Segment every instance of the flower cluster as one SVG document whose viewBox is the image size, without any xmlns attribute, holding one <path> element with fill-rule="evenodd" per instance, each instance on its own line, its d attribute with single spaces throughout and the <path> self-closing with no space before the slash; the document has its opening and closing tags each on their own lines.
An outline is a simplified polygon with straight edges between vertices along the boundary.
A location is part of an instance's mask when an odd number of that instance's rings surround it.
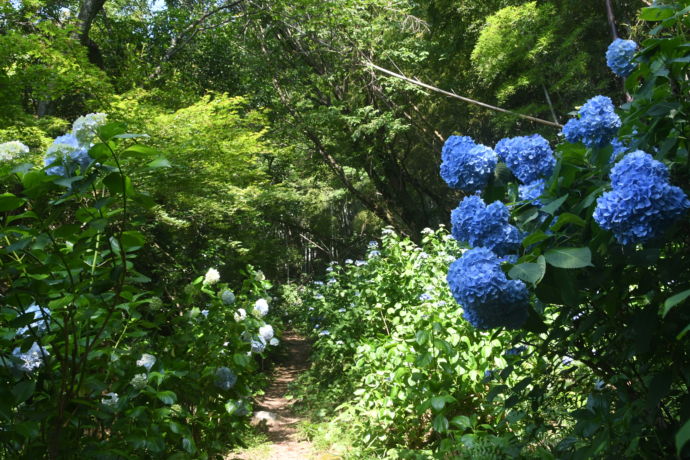
<svg viewBox="0 0 690 460">
<path fill-rule="evenodd" d="M 265 316 L 268 312 L 269 310 L 269 306 L 266 300 L 262 298 L 256 301 L 253 309 L 253 313 L 257 316 L 261 317 Z"/>
<path fill-rule="evenodd" d="M 130 383 L 136 390 L 140 390 L 144 388 L 147 384 L 148 382 L 148 378 L 147 374 L 143 373 L 140 373 L 140 374 L 133 375 L 135 376 L 131 379 Z"/>
<path fill-rule="evenodd" d="M 633 41 L 616 38 L 609 46 L 606 53 L 606 61 L 608 66 L 612 71 L 616 75 L 624 78 L 631 74 L 635 68 L 636 64 L 633 59 L 635 53 L 638 45 Z"/>
<path fill-rule="evenodd" d="M 17 335 L 25 335 L 29 330 L 30 327 L 35 334 L 43 334 L 47 329 L 50 316 L 50 311 L 46 308 L 39 307 L 36 303 L 32 303 L 23 314 L 33 314 L 35 321 L 26 326 L 21 327 L 17 331 Z"/>
<path fill-rule="evenodd" d="M 441 176 L 450 187 L 472 193 L 482 189 L 488 182 L 497 163 L 496 153 L 490 148 L 476 143 L 468 136 L 450 136 L 446 141 L 442 150 L 442 162 L 440 170 Z"/>
<path fill-rule="evenodd" d="M 545 179 L 539 179 L 530 183 L 518 186 L 518 192 L 520 201 L 521 200 L 533 202 L 536 206 L 541 206 L 541 202 L 537 199 L 543 194 L 545 187 Z"/>
<path fill-rule="evenodd" d="M 518 229 L 508 223 L 509 215 L 509 210 L 503 203 L 496 201 L 487 206 L 479 196 L 473 195 L 464 198 L 457 208 L 451 212 L 452 234 L 458 241 L 465 242 L 474 247 L 484 247 L 500 255 L 504 255 L 516 250 L 521 241 Z"/>
<path fill-rule="evenodd" d="M 119 397 L 118 393 L 110 392 L 104 395 L 106 397 L 101 399 L 101 404 L 112 409 L 116 408 L 119 402 Z"/>
<path fill-rule="evenodd" d="M 147 353 L 144 353 L 139 360 L 136 361 L 136 365 L 139 367 L 143 367 L 146 368 L 147 372 L 150 372 L 157 359 L 156 358 L 155 356 Z"/>
<path fill-rule="evenodd" d="M 97 133 L 97 129 L 104 125 L 107 120 L 107 115 L 103 113 L 90 113 L 75 120 L 72 127 L 72 134 L 78 141 L 82 145 L 90 146 L 95 138 Z"/>
<path fill-rule="evenodd" d="M 653 159 L 651 155 L 639 150 L 628 154 L 612 168 L 610 176 L 613 189 L 599 197 L 593 215 L 594 221 L 603 228 L 612 232 L 620 244 L 627 245 L 645 242 L 660 236 L 666 228 L 690 209 L 690 201 L 680 188 L 669 184 L 669 175 L 667 167 L 662 163 Z"/>
<path fill-rule="evenodd" d="M 497 143 L 495 149 L 497 155 L 523 184 L 528 184 L 550 175 L 553 171 L 556 161 L 548 141 L 538 134 L 528 136 L 519 136 L 511 138 L 504 138 Z"/>
<path fill-rule="evenodd" d="M 22 143 L 18 141 L 9 141 L 11 142 L 0 143 L 0 161 L 9 161 L 13 160 L 22 155 L 29 153 L 29 147 Z"/>
<path fill-rule="evenodd" d="M 204 285 L 212 285 L 216 283 L 220 280 L 220 274 L 217 269 L 213 268 L 209 268 L 207 272 L 204 277 L 203 282 Z"/>
<path fill-rule="evenodd" d="M 238 378 L 236 374 L 230 369 L 226 367 L 218 367 L 215 372 L 214 384 L 221 389 L 226 391 L 232 388 L 236 383 Z"/>
<path fill-rule="evenodd" d="M 618 115 L 614 111 L 614 107 L 611 99 L 605 96 L 595 96 L 587 101 L 578 111 L 579 117 L 569 120 L 563 128 L 562 133 L 565 137 L 567 141 L 572 143 L 580 141 L 588 147 L 603 147 L 609 144 L 616 134 L 621 125 L 621 121 Z"/>
<path fill-rule="evenodd" d="M 105 124 L 107 116 L 101 113 L 92 113 L 78 118 L 73 124 L 72 132 L 56 138 L 52 144 L 48 149 L 44 161 L 44 165 L 46 168 L 46 173 L 50 175 L 67 176 L 73 173 L 76 165 L 83 171 L 88 167 L 92 160 L 88 153 L 96 136 L 97 129 Z"/>
<path fill-rule="evenodd" d="M 16 347 L 11 354 L 22 362 L 19 366 L 19 370 L 26 372 L 32 372 L 42 366 L 44 357 L 46 357 L 50 355 L 47 350 L 36 342 L 33 342 L 32 346 L 27 351 L 22 353 L 20 347 Z"/>
<path fill-rule="evenodd" d="M 611 140 L 611 145 L 613 149 L 609 162 L 614 163 L 621 155 L 626 153 L 629 151 L 629 147 L 622 141 L 617 137 Z"/>
<path fill-rule="evenodd" d="M 464 308 L 463 317 L 478 329 L 489 329 L 503 326 L 512 329 L 522 327 L 528 315 L 529 294 L 524 283 L 518 280 L 508 280 L 501 268 L 501 263 L 496 254 L 485 248 L 475 248 L 465 252 L 462 257 L 451 264 L 447 277 L 448 284 L 455 299 Z"/>
<path fill-rule="evenodd" d="M 247 315 L 246 310 L 242 309 L 244 308 L 239 308 L 234 314 L 234 319 L 236 322 L 240 322 L 246 319 Z"/>
<path fill-rule="evenodd" d="M 229 305 L 233 304 L 235 302 L 236 298 L 234 293 L 230 290 L 225 289 L 222 293 L 221 296 L 221 300 L 222 300 L 224 304 Z"/>
<path fill-rule="evenodd" d="M 91 160 L 88 154 L 88 147 L 79 143 L 78 139 L 71 134 L 66 134 L 56 138 L 48 149 L 44 161 L 44 165 L 46 168 L 46 173 L 50 175 L 66 176 L 77 165 L 83 169 L 87 167 Z M 62 165 L 53 165 L 57 163 Z"/>
</svg>

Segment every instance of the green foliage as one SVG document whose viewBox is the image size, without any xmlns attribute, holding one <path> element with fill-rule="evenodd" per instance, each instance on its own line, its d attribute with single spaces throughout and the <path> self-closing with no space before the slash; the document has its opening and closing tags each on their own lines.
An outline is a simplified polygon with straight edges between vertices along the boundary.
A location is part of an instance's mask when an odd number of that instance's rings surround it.
<svg viewBox="0 0 690 460">
<path fill-rule="evenodd" d="M 0 252 L 2 284 L 0 394 L 0 449 L 3 457 L 24 458 L 31 456 L 102 458 L 161 457 L 175 453 L 180 458 L 199 458 L 223 451 L 240 441 L 251 406 L 249 399 L 263 382 L 255 376 L 258 366 L 250 351 L 250 342 L 265 321 L 250 312 L 254 303 L 271 285 L 250 268 L 233 307 L 221 295 L 228 285 L 200 277 L 186 288 L 186 297 L 165 303 L 144 287 L 152 280 L 135 267 L 148 240 L 138 228 L 152 202 L 149 196 L 136 190 L 123 165 L 127 164 L 136 178 L 161 172 L 156 150 L 135 142 L 140 136 L 126 133 L 123 123 L 111 123 L 99 129 L 99 140 L 88 152 L 95 160 L 72 176 L 49 175 L 29 164 L 17 166 L 3 164 L 3 184 L 9 192 L 0 195 L 3 246 Z M 220 366 L 232 369 L 238 382 L 219 386 L 217 371 Z M 243 307 L 249 312 L 246 318 L 235 319 L 235 307 Z M 28 308 L 32 305 L 40 311 L 41 319 Z"/>
<path fill-rule="evenodd" d="M 527 388 L 528 383 L 509 378 L 504 370 L 513 366 L 519 356 L 506 352 L 511 348 L 512 334 L 479 332 L 464 321 L 445 283 L 447 264 L 462 252 L 445 231 L 424 231 L 421 247 L 386 230 L 380 248 L 371 245 L 366 260 L 333 264 L 324 284 L 316 283 L 301 293 L 293 308 L 293 315 L 315 339 L 312 369 L 294 387 L 304 406 L 313 414 L 325 409 L 324 415 L 335 417 L 333 423 L 350 439 L 355 440 L 355 449 L 364 459 L 386 455 L 391 458 L 433 451 L 439 456 L 474 458 L 481 453 L 495 452 L 498 458 L 515 458 L 522 448 L 510 433 L 523 427 L 521 409 L 504 410 L 500 404 L 509 398 L 500 394 L 509 384 Z M 555 420 L 577 406 L 564 401 L 552 415 Z M 530 368 L 544 367 L 523 346 Z M 563 366 L 558 359 L 553 366 Z"/>
</svg>

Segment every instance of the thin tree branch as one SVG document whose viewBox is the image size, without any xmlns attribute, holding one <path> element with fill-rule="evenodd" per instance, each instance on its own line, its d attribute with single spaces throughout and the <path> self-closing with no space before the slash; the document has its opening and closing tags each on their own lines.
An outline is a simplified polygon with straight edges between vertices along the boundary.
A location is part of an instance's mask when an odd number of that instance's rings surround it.
<svg viewBox="0 0 690 460">
<path fill-rule="evenodd" d="M 370 62 L 365 62 L 364 64 L 389 75 L 404 80 L 408 82 L 428 89 L 450 97 L 458 99 L 471 104 L 481 106 L 496 111 L 513 115 L 520 118 L 547 125 L 562 128 L 561 124 L 522 114 L 485 103 L 469 98 L 461 96 L 453 92 L 446 91 L 415 79 L 410 78 L 379 66 Z"/>
</svg>

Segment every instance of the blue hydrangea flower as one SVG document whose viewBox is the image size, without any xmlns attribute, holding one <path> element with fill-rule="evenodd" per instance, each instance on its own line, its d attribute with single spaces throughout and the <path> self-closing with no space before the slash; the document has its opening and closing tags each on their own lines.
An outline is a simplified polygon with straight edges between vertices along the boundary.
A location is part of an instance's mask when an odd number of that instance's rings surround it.
<svg viewBox="0 0 690 460">
<path fill-rule="evenodd" d="M 450 136 L 446 141 L 442 150 L 442 162 L 440 170 L 441 176 L 449 187 L 472 193 L 482 189 L 486 186 L 497 163 L 497 157 L 494 151 L 488 147 L 477 144 L 468 136 Z"/>
<path fill-rule="evenodd" d="M 518 186 L 518 192 L 520 200 L 529 201 L 538 206 L 542 205 L 541 201 L 537 199 L 544 193 L 545 185 L 545 179 L 539 179 L 535 181 L 527 184 Z"/>
<path fill-rule="evenodd" d="M 614 163 L 619 157 L 627 152 L 629 148 L 626 144 L 617 137 L 611 140 L 611 145 L 613 149 L 609 162 L 610 163 Z"/>
<path fill-rule="evenodd" d="M 502 255 L 515 251 L 519 246 L 521 239 L 517 228 L 508 223 L 510 213 L 507 207 L 498 200 L 487 206 L 479 196 L 473 195 L 464 198 L 457 208 L 453 210 L 451 214 L 452 234 L 459 242 L 465 242 L 474 247 L 484 247 L 493 251 L 497 254 Z"/>
<path fill-rule="evenodd" d="M 681 189 L 668 183 L 668 171 L 665 165 L 655 160 L 648 153 L 636 151 L 627 155 L 613 167 L 611 172 L 612 190 L 599 197 L 593 215 L 594 220 L 601 227 L 612 232 L 619 243 L 623 245 L 642 243 L 659 237 L 666 228 L 690 209 L 690 201 Z"/>
<path fill-rule="evenodd" d="M 562 132 L 567 142 L 572 143 L 576 143 L 580 141 L 581 135 L 579 119 L 575 118 L 571 118 L 563 127 Z"/>
<path fill-rule="evenodd" d="M 523 183 L 530 183 L 542 178 L 549 176 L 553 171 L 556 161 L 549 143 L 541 136 L 536 134 L 529 136 L 519 136 L 511 138 L 505 138 L 499 141 L 495 148 L 496 153 L 500 159 L 504 161 L 508 167 L 519 180 Z"/>
<path fill-rule="evenodd" d="M 489 329 L 503 326 L 510 329 L 519 328 L 526 321 L 528 314 L 529 296 L 528 291 L 524 283 L 518 280 L 508 280 L 501 268 L 499 259 L 493 252 L 484 248 L 475 248 L 465 252 L 462 257 L 451 264 L 447 277 L 448 284 L 455 299 L 463 308 L 463 317 L 471 323 L 476 329 Z"/>
<path fill-rule="evenodd" d="M 580 141 L 588 147 L 604 147 L 613 139 L 621 125 L 621 120 L 615 112 L 611 99 L 605 96 L 595 96 L 587 101 L 578 112 L 579 118 L 569 120 L 564 127 L 562 132 L 569 143 Z"/>
<path fill-rule="evenodd" d="M 74 135 L 70 134 L 66 134 L 56 138 L 47 150 L 44 160 L 44 166 L 48 167 L 57 162 L 58 158 L 61 160 L 62 166 L 54 166 L 46 169 L 46 173 L 50 175 L 55 175 L 66 176 L 70 170 L 69 166 L 78 165 L 83 171 L 89 165 L 92 159 L 88 154 L 88 149 L 82 145 Z"/>
<path fill-rule="evenodd" d="M 637 66 L 633 59 L 638 45 L 633 41 L 616 38 L 609 46 L 606 53 L 606 61 L 608 66 L 612 71 L 616 75 L 624 78 L 631 74 Z"/>
<path fill-rule="evenodd" d="M 230 369 L 226 367 L 220 367 L 216 369 L 214 382 L 216 386 L 226 391 L 232 388 L 236 384 L 238 376 Z"/>
<path fill-rule="evenodd" d="M 256 354 L 261 353 L 265 350 L 266 344 L 265 342 L 259 339 L 252 339 L 250 343 L 251 345 L 251 352 Z"/>
<path fill-rule="evenodd" d="M 221 298 L 224 304 L 229 305 L 233 304 L 235 302 L 236 298 L 234 294 L 231 290 L 225 290 L 221 293 Z"/>
<path fill-rule="evenodd" d="M 668 182 L 669 178 L 669 172 L 667 166 L 656 160 L 649 154 L 641 150 L 637 150 L 628 154 L 611 169 L 610 176 L 612 187 L 617 188 L 636 183 L 641 181 L 644 182 L 651 180 L 662 182 Z"/>
</svg>

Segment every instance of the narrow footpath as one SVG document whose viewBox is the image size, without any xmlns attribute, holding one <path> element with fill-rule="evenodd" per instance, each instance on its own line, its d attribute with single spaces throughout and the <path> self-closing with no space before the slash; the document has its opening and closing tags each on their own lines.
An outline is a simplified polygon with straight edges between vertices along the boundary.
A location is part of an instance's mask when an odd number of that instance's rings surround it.
<svg viewBox="0 0 690 460">
<path fill-rule="evenodd" d="M 278 362 L 271 377 L 271 381 L 262 398 L 256 402 L 252 424 L 265 431 L 271 444 L 263 448 L 254 449 L 230 455 L 227 460 L 320 460 L 309 442 L 298 439 L 297 425 L 301 419 L 292 412 L 293 401 L 286 399 L 289 384 L 296 379 L 298 375 L 308 367 L 308 360 L 310 353 L 310 347 L 306 339 L 293 332 L 289 331 L 284 334 L 281 344 L 287 350 L 287 356 L 284 362 Z"/>
</svg>

